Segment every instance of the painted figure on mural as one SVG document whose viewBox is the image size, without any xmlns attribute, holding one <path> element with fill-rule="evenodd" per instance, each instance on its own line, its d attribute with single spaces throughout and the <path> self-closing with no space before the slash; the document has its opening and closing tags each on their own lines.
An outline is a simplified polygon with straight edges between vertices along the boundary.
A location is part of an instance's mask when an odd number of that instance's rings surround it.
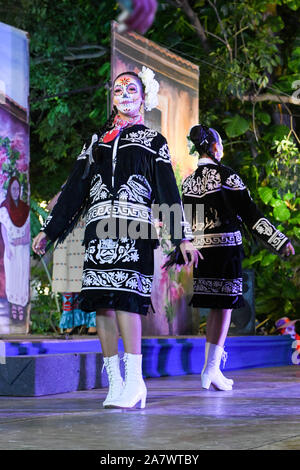
<svg viewBox="0 0 300 470">
<path fill-rule="evenodd" d="M 14 320 L 24 321 L 24 308 L 27 304 L 29 299 L 29 287 L 30 259 L 29 255 L 30 231 L 29 205 L 22 201 L 21 196 L 21 186 L 17 177 L 10 178 L 5 200 L 0 204 L 0 216 L 3 258 L 3 262 L 1 276 L 1 290 L 3 291 L 5 285 L 5 296 L 11 305 L 11 315 Z M 0 292 L 2 297 L 4 292 Z"/>
<path fill-rule="evenodd" d="M 109 381 L 109 391 L 103 407 L 131 408 L 135 406 L 145 407 L 147 391 L 142 375 L 141 334 L 141 315 L 146 315 L 150 304 L 154 265 L 154 250 L 157 246 L 157 240 L 151 239 L 153 220 L 151 208 L 153 201 L 160 205 L 165 204 L 169 207 L 176 203 L 180 209 L 180 234 L 175 236 L 174 225 L 170 227 L 171 241 L 180 249 L 187 264 L 197 263 L 199 254 L 190 241 L 190 230 L 188 234 L 180 197 L 171 163 L 167 140 L 158 132 L 144 126 L 142 108 L 150 110 L 158 104 L 158 84 L 151 69 L 143 68 L 141 73 L 125 72 L 116 77 L 113 83 L 113 112 L 101 130 L 86 143 L 56 205 L 46 221 L 42 231 L 33 241 L 33 251 L 43 255 L 46 237 L 52 241 L 63 241 L 85 211 L 85 252 L 81 296 L 81 308 L 87 311 L 97 310 L 97 328 Z M 119 328 L 124 343 L 125 381 L 124 385 L 120 372 L 118 352 Z M 140 233 L 144 235 L 146 229 L 148 238 L 129 236 L 129 228 L 135 224 L 140 227 Z M 105 225 L 115 221 L 116 234 L 104 235 Z"/>
</svg>

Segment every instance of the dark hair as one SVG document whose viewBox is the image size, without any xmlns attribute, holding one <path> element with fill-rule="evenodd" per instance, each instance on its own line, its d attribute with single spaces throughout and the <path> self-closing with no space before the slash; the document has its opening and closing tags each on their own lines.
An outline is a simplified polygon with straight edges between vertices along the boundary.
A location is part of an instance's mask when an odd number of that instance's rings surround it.
<svg viewBox="0 0 300 470">
<path fill-rule="evenodd" d="M 204 154 L 208 155 L 216 163 L 220 163 L 215 157 L 212 151 L 212 144 L 220 142 L 221 138 L 218 132 L 214 128 L 209 128 L 205 125 L 198 124 L 200 125 L 193 126 L 190 131 L 190 138 L 200 156 Z"/>
</svg>

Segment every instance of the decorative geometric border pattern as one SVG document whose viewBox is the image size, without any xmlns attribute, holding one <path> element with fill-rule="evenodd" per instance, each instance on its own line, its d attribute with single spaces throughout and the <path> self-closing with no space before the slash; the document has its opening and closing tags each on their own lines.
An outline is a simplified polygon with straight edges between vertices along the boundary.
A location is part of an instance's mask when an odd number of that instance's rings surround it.
<svg viewBox="0 0 300 470">
<path fill-rule="evenodd" d="M 240 230 L 235 232 L 225 233 L 220 233 L 208 234 L 198 235 L 194 234 L 194 239 L 193 244 L 198 248 L 209 248 L 222 247 L 235 246 L 242 245 L 242 236 Z"/>
<path fill-rule="evenodd" d="M 104 201 L 106 202 L 99 203 L 93 206 L 88 212 L 86 218 L 86 227 L 92 222 L 112 217 L 115 218 L 121 218 L 143 222 L 152 223 L 152 215 L 151 208 L 127 202 L 115 201 L 113 205 L 111 201 Z"/>
<path fill-rule="evenodd" d="M 205 279 L 194 279 L 194 285 L 193 283 L 194 290 L 194 294 L 217 295 L 229 296 L 242 295 L 242 278 L 230 279 L 222 279 L 209 278 Z"/>
</svg>

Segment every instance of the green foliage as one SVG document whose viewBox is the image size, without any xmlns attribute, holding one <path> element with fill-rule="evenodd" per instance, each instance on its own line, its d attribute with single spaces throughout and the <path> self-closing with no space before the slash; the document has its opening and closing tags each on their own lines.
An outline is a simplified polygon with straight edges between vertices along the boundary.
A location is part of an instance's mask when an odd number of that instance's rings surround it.
<svg viewBox="0 0 300 470">
<path fill-rule="evenodd" d="M 31 321 L 30 332 L 33 334 L 44 334 L 42 335 L 56 334 L 59 330 L 59 324 L 62 307 L 61 297 L 51 292 L 51 287 L 46 270 L 39 264 L 32 268 L 31 273 L 32 282 L 31 283 L 32 289 L 35 294 L 31 302 Z"/>
<path fill-rule="evenodd" d="M 271 159 L 267 161 L 265 166 L 266 170 L 265 177 L 258 188 L 259 197 L 265 206 L 264 211 L 293 242 L 296 247 L 296 255 L 288 260 L 284 260 L 258 247 L 251 252 L 249 247 L 248 256 L 243 263 L 245 268 L 251 268 L 255 269 L 257 290 L 256 309 L 258 315 L 267 315 L 275 318 L 282 316 L 296 317 L 300 307 L 299 272 L 299 246 L 300 232 L 299 228 L 300 218 L 299 205 L 300 201 L 299 186 L 299 170 L 300 154 L 299 150 L 293 141 L 285 137 L 281 140 L 275 140 L 272 148 L 274 152 Z"/>
<path fill-rule="evenodd" d="M 280 103 L 272 98 L 281 93 L 299 97 L 300 45 L 297 35 L 297 16 L 295 12 L 299 7 L 299 2 L 284 1 L 248 0 L 233 3 L 219 0 L 213 2 L 201 1 L 190 3 L 206 32 L 206 45 L 195 32 L 177 28 L 179 18 L 186 15 L 183 9 L 175 10 L 170 6 L 162 8 L 159 25 L 156 21 L 150 37 L 200 65 L 200 121 L 218 130 L 223 138 L 225 154 L 224 163 L 236 169 L 241 175 L 250 190 L 252 196 L 264 214 L 290 238 L 296 249 L 296 256 L 287 261 L 267 251 L 259 244 L 250 244 L 244 239 L 246 255 L 244 266 L 255 269 L 256 281 L 256 309 L 258 318 L 262 320 L 267 316 L 275 319 L 285 315 L 296 318 L 300 303 L 299 290 L 299 210 L 298 179 L 299 157 L 295 135 L 290 133 L 291 114 L 300 114 L 295 106 Z M 271 98 L 253 104 L 252 97 L 267 94 Z M 158 28 L 164 22 L 165 28 Z M 294 117 L 294 128 L 297 121 Z"/>
<path fill-rule="evenodd" d="M 101 2 L 94 0 L 62 0 L 20 0 L 11 4 L 0 0 L 0 11 L 1 21 L 29 32 L 30 40 L 30 91 L 31 129 L 31 168 L 30 172 L 32 196 L 39 201 L 51 199 L 66 179 L 75 158 L 81 150 L 83 141 L 88 138 L 106 118 L 106 100 L 107 92 L 103 84 L 109 79 L 110 67 L 110 22 L 116 15 L 115 2 Z M 90 88 L 95 87 L 89 90 L 73 94 L 74 90 Z"/>
<path fill-rule="evenodd" d="M 222 121 L 226 124 L 225 127 L 225 131 L 228 137 L 231 138 L 237 137 L 243 135 L 248 130 L 250 125 L 248 121 L 242 117 L 238 115 L 234 115 L 236 116 L 226 118 Z"/>
<path fill-rule="evenodd" d="M 40 204 L 32 198 L 31 197 L 30 204 L 30 219 L 31 235 L 31 239 L 33 239 L 39 232 L 41 228 L 42 224 L 48 216 L 48 212 L 42 208 Z M 33 255 L 33 252 L 31 247 L 31 255 Z"/>
</svg>

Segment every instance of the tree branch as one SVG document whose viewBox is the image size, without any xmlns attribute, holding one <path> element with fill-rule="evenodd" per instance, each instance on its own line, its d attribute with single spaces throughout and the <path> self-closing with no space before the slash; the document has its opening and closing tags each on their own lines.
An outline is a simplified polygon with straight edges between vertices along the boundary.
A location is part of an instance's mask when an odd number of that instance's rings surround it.
<svg viewBox="0 0 300 470">
<path fill-rule="evenodd" d="M 257 96 L 250 95 L 246 95 L 242 96 L 242 101 L 249 101 L 253 103 L 261 102 L 266 101 L 276 102 L 283 103 L 287 103 L 295 105 L 300 106 L 300 98 L 297 98 L 293 96 L 289 96 L 279 95 L 268 93 L 264 93 L 266 94 L 256 95 Z"/>
<path fill-rule="evenodd" d="M 108 52 L 108 49 L 102 46 L 94 45 L 84 45 L 77 47 L 69 47 L 67 51 L 71 54 L 63 57 L 64 61 L 73 61 L 85 59 L 91 59 L 98 58 L 104 55 Z M 33 59 L 34 65 L 42 63 L 51 62 L 55 59 L 53 58 L 37 58 Z M 95 53 L 91 51 L 96 50 Z M 79 53 L 74 53 L 77 52 Z"/>
<path fill-rule="evenodd" d="M 208 52 L 210 49 L 207 38 L 205 32 L 205 31 L 197 15 L 191 7 L 188 1 L 189 0 L 175 0 L 176 5 L 182 9 L 189 19 L 192 25 L 195 29 L 196 33 L 200 39 L 202 44 L 205 51 Z"/>
<path fill-rule="evenodd" d="M 232 49 L 228 41 L 228 39 L 227 34 L 222 21 L 219 14 L 218 10 L 215 4 L 210 0 L 208 0 L 209 5 L 214 9 L 218 21 L 226 44 L 226 46 L 228 50 L 230 58 L 231 63 L 233 59 L 232 50 Z"/>
</svg>

